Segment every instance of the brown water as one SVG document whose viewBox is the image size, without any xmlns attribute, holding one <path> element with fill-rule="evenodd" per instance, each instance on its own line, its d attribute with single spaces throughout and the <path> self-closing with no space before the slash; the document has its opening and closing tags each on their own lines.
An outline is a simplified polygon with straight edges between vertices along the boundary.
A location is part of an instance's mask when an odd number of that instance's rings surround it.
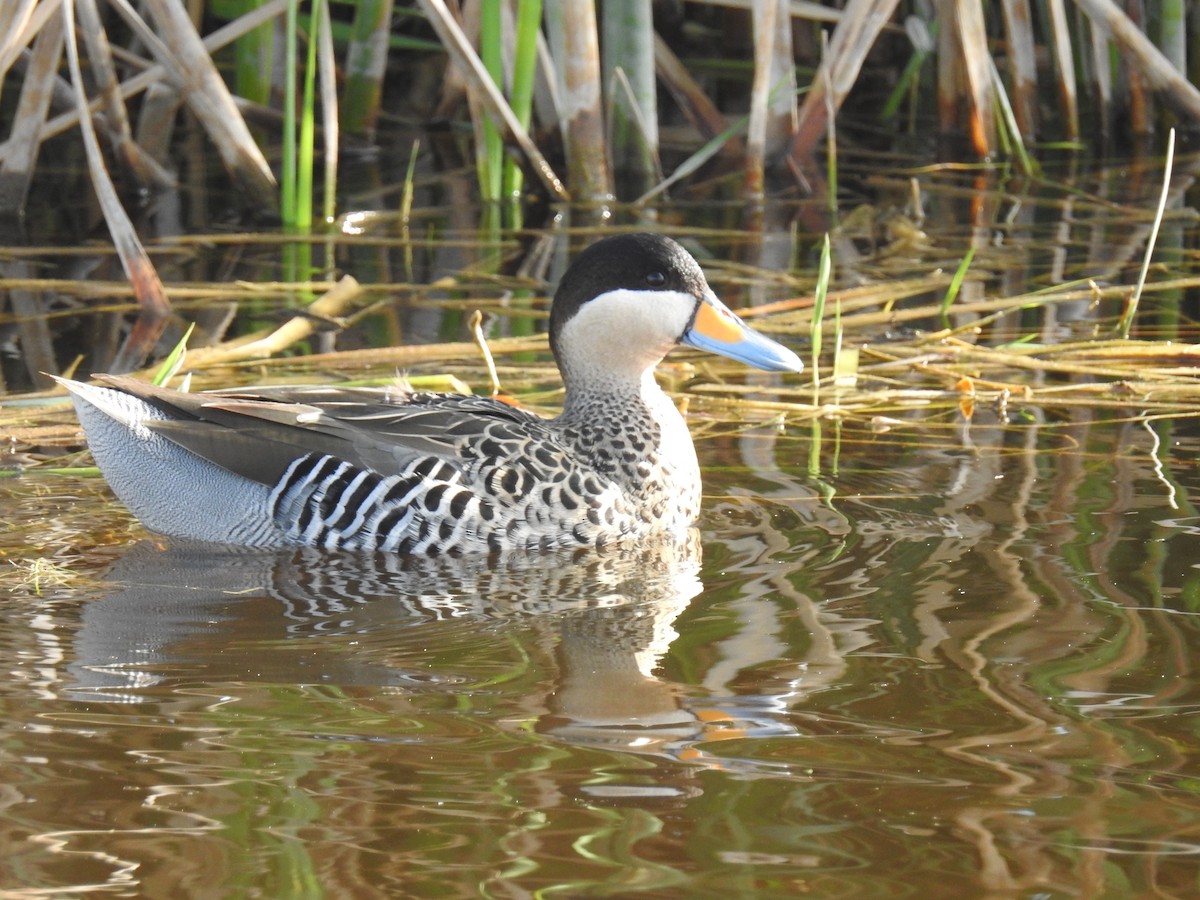
<svg viewBox="0 0 1200 900">
<path fill-rule="evenodd" d="M 1200 888 L 1200 430 L 1186 414 L 1143 418 L 1139 409 L 1021 403 L 1015 391 L 1005 426 L 983 404 L 967 422 L 951 399 L 907 410 L 898 402 L 838 419 L 793 415 L 780 427 L 699 398 L 690 409 L 707 480 L 699 545 L 587 560 L 521 558 L 498 567 L 300 553 L 270 555 L 164 545 L 140 530 L 97 479 L 40 473 L 0 480 L 0 710 L 0 896 L 258 897 L 651 896 L 1192 897 Z M 979 173 L 919 173 L 927 204 L 923 234 L 888 223 L 911 175 L 864 166 L 857 184 L 877 209 L 846 211 L 834 244 L 839 285 L 952 271 L 968 246 L 977 247 L 975 296 L 1008 296 L 1079 277 L 1131 281 L 1144 244 L 1159 178 L 1152 166 L 1118 167 L 1048 185 Z M 520 283 L 497 278 L 499 253 L 476 232 L 478 210 L 446 203 L 453 186 L 430 181 L 417 188 L 437 211 L 402 228 L 392 219 L 337 244 L 336 264 L 365 282 L 408 283 L 338 346 L 461 337 L 461 327 L 442 307 L 462 299 L 461 312 Z M 823 212 L 805 203 L 756 208 L 694 195 L 661 218 L 727 230 L 693 234 L 718 289 L 734 307 L 799 295 L 810 287 Z M 176 243 L 168 232 L 151 244 L 166 280 L 200 286 L 184 316 L 222 318 L 204 292 L 287 276 L 278 245 L 235 238 Z M 980 341 L 1055 340 L 1098 333 L 1087 302 L 1016 315 L 985 329 Z M 1196 164 L 1182 162 L 1154 277 L 1196 273 L 1187 198 Z M 1158 294 L 1137 322 L 1142 334 L 1178 340 L 1194 333 L 1184 291 Z M 73 327 L 96 339 L 104 323 L 53 306 L 56 347 L 69 361 Z M 63 255 L 17 256 L 21 277 L 87 266 L 67 241 Z M 544 357 L 500 360 L 518 390 L 552 383 Z M 242 308 L 258 323 L 304 298 L 277 289 Z M 939 377 L 899 366 L 883 374 L 921 388 Z M 103 250 L 89 286 L 122 277 Z M 1081 379 L 1020 372 L 1042 387 Z M 512 303 L 493 333 L 518 330 Z M 887 342 L 884 324 L 849 341 Z M 418 289 L 450 273 L 460 279 L 436 290 Z M 477 365 L 466 376 L 478 390 L 487 383 Z"/>
<path fill-rule="evenodd" d="M 1200 431 L 1187 419 L 1143 425 L 1079 413 L 1020 428 L 898 429 L 880 436 L 845 428 L 835 449 L 827 426 L 820 455 L 796 428 L 699 442 L 708 471 L 702 557 L 685 549 L 578 564 L 531 560 L 489 571 L 462 562 L 408 569 L 392 560 L 165 549 L 138 534 L 95 481 L 43 478 L 5 482 L 2 502 L 19 535 L 48 530 L 73 580 L 7 586 L 0 736 L 4 896 L 70 896 L 92 890 L 118 896 L 495 896 L 617 894 L 664 896 L 1193 896 L 1200 871 L 1200 678 L 1193 661 L 1200 657 Z M 68 559 L 69 546 L 108 534 L 85 558 Z"/>
</svg>

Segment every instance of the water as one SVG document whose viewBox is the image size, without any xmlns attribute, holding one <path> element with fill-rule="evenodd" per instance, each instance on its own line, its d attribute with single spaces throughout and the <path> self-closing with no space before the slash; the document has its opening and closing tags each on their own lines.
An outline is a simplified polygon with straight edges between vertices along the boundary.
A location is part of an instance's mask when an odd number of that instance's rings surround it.
<svg viewBox="0 0 1200 900">
<path fill-rule="evenodd" d="M 1200 889 L 1200 674 L 1200 434 L 1187 370 L 1152 403 L 1139 388 L 1070 391 L 1116 377 L 984 367 L 970 418 L 954 384 L 966 365 L 929 347 L 929 358 L 880 369 L 865 350 L 860 373 L 867 402 L 834 416 L 725 405 L 708 368 L 688 390 L 706 497 L 695 543 L 597 559 L 520 559 L 501 565 L 183 548 L 145 534 L 96 479 L 35 472 L 0 481 L 0 659 L 0 896 L 258 897 L 785 896 L 1194 896 Z M 1117 166 L 1036 183 L 987 172 L 921 171 L 923 232 L 895 212 L 910 196 L 909 172 L 843 159 L 845 184 L 876 206 L 845 209 L 833 242 L 838 285 L 887 284 L 953 271 L 969 246 L 978 251 L 961 301 L 1008 297 L 1078 279 L 1133 281 L 1160 181 L 1154 166 Z M 462 338 L 460 315 L 482 304 L 500 318 L 492 334 L 527 331 L 520 292 L 533 290 L 499 261 L 518 242 L 488 243 L 460 181 L 421 169 L 414 222 L 384 219 L 331 245 L 338 268 L 380 286 L 368 300 L 384 300 L 338 347 Z M 820 203 L 782 201 L 751 210 L 720 187 L 659 212 L 671 231 L 691 233 L 718 290 L 735 308 L 810 291 L 819 233 L 830 226 Z M 218 332 L 232 303 L 241 303 L 242 330 L 269 325 L 304 297 L 284 289 L 237 292 L 237 282 L 295 277 L 296 262 L 273 241 L 218 236 L 188 218 L 147 237 L 166 281 L 192 284 L 197 305 L 176 304 Z M 112 256 L 51 235 L 63 248 L 13 252 L 21 277 L 94 273 L 78 290 L 44 287 L 46 359 L 87 351 L 100 369 L 117 333 L 74 308 L 77 298 L 125 291 Z M 983 324 L 980 343 L 1090 339 L 1112 324 L 1084 298 Z M 1151 282 L 1194 275 L 1192 161 L 1181 160 Z M 1194 341 L 1195 286 L 1153 293 L 1136 322 L 1141 337 Z M 890 319 L 854 322 L 847 343 L 890 352 L 940 321 L 906 319 L 906 304 L 938 302 L 945 282 L 929 282 Z M 544 355 L 500 358 L 505 384 L 547 411 L 558 401 Z M 1005 418 L 983 399 L 989 377 L 1013 386 Z M 20 454 L 56 442 L 4 421 Z M 457 371 L 483 390 L 481 367 L 439 362 L 425 369 Z M 736 373 L 772 401 L 779 381 Z M 378 193 L 366 189 L 342 208 L 377 208 Z M 16 323 L 26 353 L 39 335 L 27 317 Z M 688 371 L 668 364 L 663 375 L 681 388 Z M 6 379 L 20 384 L 19 361 L 5 356 Z M 1146 368 L 1189 363 L 1149 358 Z M 1045 392 L 1024 403 L 1023 384 Z"/>
<path fill-rule="evenodd" d="M 1200 871 L 1200 789 L 1195 760 L 1200 704 L 1200 577 L 1200 433 L 1189 419 L 1141 423 L 1076 410 L 1023 428 L 901 426 L 883 434 L 825 423 L 818 454 L 807 428 L 763 429 L 698 442 L 707 473 L 702 547 L 656 548 L 628 559 L 521 561 L 495 571 L 464 563 L 409 564 L 302 553 L 273 555 L 167 547 L 140 532 L 94 481 L 43 477 L 4 484 L 17 536 L 42 531 L 41 549 L 70 568 L 65 583 L 6 581 L 0 733 L 2 888 L 16 897 L 101 892 L 116 896 L 523 896 L 535 893 L 677 896 L 1190 896 Z M 83 496 L 87 515 L 60 498 Z"/>
</svg>

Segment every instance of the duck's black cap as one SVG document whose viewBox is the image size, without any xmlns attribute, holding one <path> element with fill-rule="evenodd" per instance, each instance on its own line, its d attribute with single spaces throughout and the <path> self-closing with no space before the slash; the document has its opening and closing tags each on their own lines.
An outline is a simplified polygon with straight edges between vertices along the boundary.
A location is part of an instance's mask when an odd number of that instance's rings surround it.
<svg viewBox="0 0 1200 900">
<path fill-rule="evenodd" d="M 555 293 L 550 316 L 550 339 L 552 350 L 557 344 L 557 338 L 566 322 L 585 304 L 607 292 L 621 289 L 652 292 L 669 291 L 688 293 L 700 298 L 708 288 L 703 272 L 697 262 L 680 244 L 662 235 L 642 232 L 606 237 L 592 244 L 579 254 L 564 274 Z"/>
</svg>

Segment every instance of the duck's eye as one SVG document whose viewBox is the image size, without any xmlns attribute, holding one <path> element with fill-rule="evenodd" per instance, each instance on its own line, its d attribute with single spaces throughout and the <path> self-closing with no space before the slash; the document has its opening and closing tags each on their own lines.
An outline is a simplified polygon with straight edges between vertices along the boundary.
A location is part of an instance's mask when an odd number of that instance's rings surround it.
<svg viewBox="0 0 1200 900">
<path fill-rule="evenodd" d="M 659 271 L 653 271 L 645 275 L 645 281 L 650 287 L 659 288 L 666 284 L 667 279 L 664 273 Z"/>
</svg>

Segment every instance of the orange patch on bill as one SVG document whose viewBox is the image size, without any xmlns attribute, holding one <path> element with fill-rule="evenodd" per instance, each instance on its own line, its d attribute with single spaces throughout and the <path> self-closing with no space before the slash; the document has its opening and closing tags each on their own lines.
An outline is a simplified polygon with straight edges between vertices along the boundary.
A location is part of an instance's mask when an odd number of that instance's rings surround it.
<svg viewBox="0 0 1200 900">
<path fill-rule="evenodd" d="M 744 339 L 744 329 L 740 322 L 734 318 L 732 314 L 715 308 L 706 303 L 701 303 L 692 329 L 707 338 L 725 343 L 735 343 Z"/>
</svg>

